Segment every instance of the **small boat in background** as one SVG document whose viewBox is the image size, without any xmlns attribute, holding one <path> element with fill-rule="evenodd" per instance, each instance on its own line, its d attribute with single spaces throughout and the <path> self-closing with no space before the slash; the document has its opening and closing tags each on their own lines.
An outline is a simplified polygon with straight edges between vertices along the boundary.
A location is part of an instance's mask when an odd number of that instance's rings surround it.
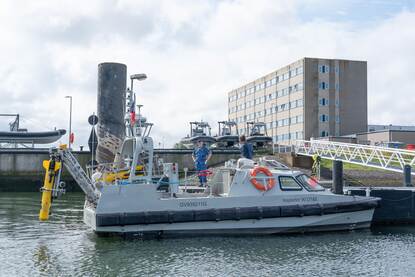
<svg viewBox="0 0 415 277">
<path fill-rule="evenodd" d="M 190 122 L 190 135 L 187 136 L 181 140 L 181 144 L 185 146 L 187 148 L 193 148 L 197 141 L 201 141 L 208 146 L 216 142 L 215 138 L 211 136 L 211 128 L 209 124 L 207 122 L 201 121 L 200 122 L 194 121 L 195 122 Z"/>
<path fill-rule="evenodd" d="M 216 141 L 216 146 L 220 148 L 224 147 L 226 148 L 235 147 L 239 140 L 239 135 L 237 125 L 234 121 L 219 121 L 218 124 L 219 132 L 218 130 L 218 135 L 215 137 Z"/>
<path fill-rule="evenodd" d="M 255 149 L 256 148 L 263 148 L 271 145 L 272 141 L 272 137 L 268 136 L 267 133 L 266 124 L 262 122 L 247 122 L 247 128 L 249 136 L 247 138 L 247 142 L 249 142 L 253 144 Z"/>
<path fill-rule="evenodd" d="M 7 144 L 47 144 L 55 142 L 59 139 L 66 134 L 66 130 L 62 129 L 55 130 L 51 131 L 35 132 L 30 132 L 26 129 L 19 126 L 20 122 L 20 118 L 19 114 L 0 114 L 0 116 L 8 117 L 12 116 L 16 118 L 10 124 L 9 122 L 10 130 L 8 131 L 0 131 L 0 143 Z"/>
<path fill-rule="evenodd" d="M 63 128 L 58 130 L 41 132 L 37 132 L 19 131 L 0 131 L 0 142 L 19 143 L 47 144 L 52 143 L 56 141 L 62 137 L 67 132 Z"/>
</svg>

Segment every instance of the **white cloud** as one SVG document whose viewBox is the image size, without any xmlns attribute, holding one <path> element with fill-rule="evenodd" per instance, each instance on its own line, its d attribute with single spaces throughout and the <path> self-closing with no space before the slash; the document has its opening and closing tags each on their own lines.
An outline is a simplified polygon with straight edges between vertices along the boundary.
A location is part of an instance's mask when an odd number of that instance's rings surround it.
<svg viewBox="0 0 415 277">
<path fill-rule="evenodd" d="M 188 133 L 188 121 L 201 119 L 208 120 L 215 131 L 217 121 L 227 118 L 227 92 L 232 89 L 304 56 L 368 60 L 369 122 L 378 123 L 411 124 L 415 118 L 410 112 L 413 105 L 412 97 L 415 54 L 413 50 L 415 46 L 415 14 L 408 11 L 397 13 L 390 17 L 360 26 L 359 22 L 335 21 L 331 19 L 311 18 L 304 20 L 298 11 L 303 1 L 159 1 L 33 1 L 24 3 L 13 1 L 0 2 L 0 32 L 2 36 L 0 47 L 0 112 L 19 112 L 26 119 L 25 126 L 33 130 L 67 126 L 67 115 L 68 105 L 64 95 L 74 95 L 74 128 L 78 145 L 85 145 L 90 130 L 85 120 L 96 108 L 97 64 L 106 61 L 127 63 L 129 73 L 146 72 L 149 78 L 140 84 L 138 98 L 145 106 L 144 112 L 155 124 L 154 133 L 157 141 L 164 137 L 169 146 Z M 309 7 L 314 2 L 306 2 Z"/>
</svg>

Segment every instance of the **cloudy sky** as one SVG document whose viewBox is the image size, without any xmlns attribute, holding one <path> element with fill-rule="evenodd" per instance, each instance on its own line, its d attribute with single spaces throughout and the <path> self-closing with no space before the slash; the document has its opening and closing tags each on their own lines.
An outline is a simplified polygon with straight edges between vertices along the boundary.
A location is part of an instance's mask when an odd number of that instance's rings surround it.
<svg viewBox="0 0 415 277">
<path fill-rule="evenodd" d="M 127 64 L 129 74 L 145 72 L 149 78 L 138 86 L 138 98 L 147 117 L 155 123 L 154 136 L 157 143 L 163 141 L 167 147 L 188 133 L 189 120 L 208 120 L 216 130 L 216 121 L 227 118 L 227 92 L 234 88 L 305 56 L 314 57 L 367 60 L 368 66 L 369 123 L 415 125 L 415 1 L 357 0 L 334 1 L 308 0 L 279 1 L 273 0 L 238 1 L 188 0 L 144 1 L 132 0 L 108 1 L 102 0 L 74 1 L 38 0 L 34 1 L 0 0 L 0 113 L 21 113 L 23 126 L 33 131 L 57 128 L 67 128 L 69 110 L 66 95 L 73 95 L 73 128 L 77 145 L 85 145 L 89 134 L 87 116 L 96 111 L 97 79 L 97 65 L 102 62 L 119 62 Z M 0 130 L 8 129 L 7 120 L 0 119 Z"/>
</svg>

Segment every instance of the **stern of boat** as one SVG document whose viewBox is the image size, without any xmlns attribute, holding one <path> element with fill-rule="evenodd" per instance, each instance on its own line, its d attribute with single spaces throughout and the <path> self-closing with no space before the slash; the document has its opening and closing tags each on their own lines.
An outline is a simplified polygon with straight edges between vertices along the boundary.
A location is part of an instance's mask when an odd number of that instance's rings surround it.
<svg viewBox="0 0 415 277">
<path fill-rule="evenodd" d="M 84 206 L 83 219 L 84 223 L 95 231 L 96 231 L 96 209 L 87 201 L 86 201 Z"/>
</svg>

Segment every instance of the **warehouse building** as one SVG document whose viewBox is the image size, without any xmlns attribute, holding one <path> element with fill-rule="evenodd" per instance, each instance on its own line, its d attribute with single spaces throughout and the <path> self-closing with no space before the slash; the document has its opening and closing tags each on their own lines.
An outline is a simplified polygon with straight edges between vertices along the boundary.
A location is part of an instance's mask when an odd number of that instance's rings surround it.
<svg viewBox="0 0 415 277">
<path fill-rule="evenodd" d="M 356 134 L 356 142 L 360 144 L 365 144 L 369 145 L 389 147 L 398 148 L 406 148 L 407 145 L 411 145 L 415 144 L 415 130 L 398 130 L 391 128 L 393 129 L 388 129 L 368 132 L 360 133 Z"/>
</svg>

